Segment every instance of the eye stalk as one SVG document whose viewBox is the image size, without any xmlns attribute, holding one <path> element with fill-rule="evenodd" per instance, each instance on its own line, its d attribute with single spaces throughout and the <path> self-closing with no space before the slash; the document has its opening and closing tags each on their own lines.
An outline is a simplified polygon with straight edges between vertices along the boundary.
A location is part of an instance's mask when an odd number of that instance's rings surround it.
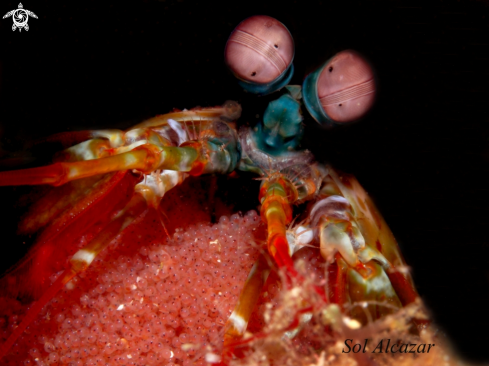
<svg viewBox="0 0 489 366">
<path fill-rule="evenodd" d="M 303 96 L 306 107 L 315 120 L 322 125 L 328 126 L 356 121 L 365 116 L 374 104 L 376 93 L 376 83 L 372 67 L 363 57 L 353 50 L 346 50 L 340 52 L 331 58 L 320 68 L 306 77 L 303 86 Z"/>
<path fill-rule="evenodd" d="M 230 35 L 225 48 L 225 62 L 232 72 L 240 81 L 240 85 L 246 90 L 253 93 L 262 95 L 272 93 L 288 84 L 293 74 L 294 41 L 287 28 L 279 21 L 269 16 L 257 15 L 246 19 L 239 24 Z"/>
</svg>

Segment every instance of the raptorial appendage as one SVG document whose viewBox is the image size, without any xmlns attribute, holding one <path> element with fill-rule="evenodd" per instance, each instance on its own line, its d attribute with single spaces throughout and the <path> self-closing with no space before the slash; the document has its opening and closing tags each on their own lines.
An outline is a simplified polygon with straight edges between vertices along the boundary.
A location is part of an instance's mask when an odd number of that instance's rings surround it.
<svg viewBox="0 0 489 366">
<path fill-rule="evenodd" d="M 369 340 L 382 343 L 382 337 L 431 340 L 435 338 L 426 326 L 429 322 L 396 241 L 371 199 L 355 178 L 318 163 L 309 150 L 297 150 L 304 130 L 301 102 L 316 121 L 327 128 L 360 120 L 369 112 L 376 99 L 376 82 L 371 64 L 354 50 L 341 51 L 304 79 L 303 85 L 287 85 L 293 74 L 294 41 L 284 24 L 266 15 L 246 19 L 232 32 L 225 49 L 226 63 L 245 90 L 262 96 L 283 89 L 282 95 L 271 101 L 257 126 L 237 128 L 235 122 L 241 115 L 241 105 L 227 101 L 223 106 L 176 111 L 151 118 L 129 129 L 67 132 L 48 137 L 38 143 L 59 142 L 66 149 L 55 155 L 52 165 L 0 173 L 0 185 L 51 185 L 56 187 L 34 204 L 19 226 L 23 234 L 39 233 L 28 255 L 0 280 L 0 287 L 7 295 L 0 298 L 0 309 L 9 308 L 0 329 L 4 342 L 0 347 L 0 359 L 8 365 L 52 363 L 123 364 L 159 365 L 163 364 L 228 365 L 272 363 L 317 365 L 342 364 L 342 342 L 365 340 L 364 349 Z M 211 177 L 205 190 L 206 174 L 239 177 L 239 171 L 255 173 L 262 185 L 247 205 L 248 215 L 232 214 L 231 202 L 215 204 L 217 177 Z M 346 364 L 378 365 L 368 353 L 352 351 Z M 448 361 L 442 351 L 427 358 L 429 365 Z M 22 358 L 38 331 L 42 349 L 33 348 Z M 396 355 L 396 363 L 415 360 Z M 219 207 L 222 217 L 213 226 Z M 26 301 L 22 305 L 14 299 L 18 297 Z M 379 364 L 391 364 L 384 357 Z M 44 327 L 51 338 L 43 337 Z"/>
<path fill-rule="evenodd" d="M 165 193 L 183 181 L 187 176 L 214 173 L 225 174 L 234 171 L 240 157 L 236 130 L 227 123 L 239 117 L 242 108 L 236 102 L 226 102 L 223 107 L 176 112 L 154 118 L 126 131 L 113 130 L 80 132 L 73 135 L 62 134 L 52 137 L 50 141 L 58 140 L 62 142 L 75 141 L 85 138 L 89 139 L 67 149 L 57 156 L 58 162 L 48 166 L 0 173 L 0 185 L 24 185 L 47 184 L 58 186 L 77 180 L 117 172 L 94 180 L 89 188 L 82 184 L 63 189 L 63 194 L 71 192 L 60 206 L 57 201 L 61 197 L 56 194 L 45 196 L 43 205 L 59 206 L 46 215 L 42 207 L 36 206 L 26 218 L 23 226 L 38 229 L 44 227 L 42 233 L 25 259 L 3 278 L 4 286 L 19 294 L 38 299 L 0 349 L 0 359 L 4 356 L 42 309 L 56 294 L 76 276 L 86 271 L 97 256 L 129 225 L 141 216 L 148 208 L 157 209 Z M 55 282 L 49 283 L 55 273 L 57 278 Z M 131 170 L 140 174 L 131 174 Z"/>
<path fill-rule="evenodd" d="M 256 256 L 246 261 L 256 261 L 242 285 L 238 298 L 233 297 L 234 305 L 226 298 L 226 307 L 234 309 L 218 331 L 211 327 L 213 344 L 209 359 L 224 364 L 245 357 L 252 350 L 256 351 L 260 342 L 293 343 L 306 348 L 313 342 L 309 332 L 319 326 L 322 337 L 335 340 L 335 334 L 360 336 L 360 331 L 406 309 L 409 304 L 419 305 L 418 296 L 394 238 L 369 197 L 355 179 L 314 162 L 311 152 L 293 150 L 290 137 L 301 132 L 301 118 L 297 100 L 287 95 L 274 104 L 275 111 L 281 108 L 289 113 L 266 113 L 266 123 L 254 130 L 244 127 L 237 133 L 234 125 L 226 120 L 240 111 L 237 104 L 229 103 L 228 107 L 176 112 L 157 117 L 127 131 L 102 131 L 89 133 L 94 138 L 69 148 L 59 155 L 57 164 L 73 164 L 75 170 L 84 164 L 89 167 L 89 175 L 101 173 L 99 165 L 113 167 L 116 172 L 87 178 L 91 183 L 83 184 L 84 179 L 70 181 L 60 187 L 61 195 L 48 195 L 26 220 L 30 231 L 45 227 L 28 258 L 8 276 L 20 284 L 25 273 L 31 274 L 27 283 L 41 291 L 37 294 L 28 286 L 22 291 L 38 299 L 0 349 L 0 357 L 7 354 L 49 301 L 59 295 L 61 289 L 75 285 L 119 236 L 135 231 L 146 219 L 160 217 L 163 196 L 190 176 L 215 173 L 226 174 L 238 169 L 257 173 L 262 183 L 259 194 L 260 212 L 265 231 L 263 246 L 254 246 Z M 178 354 L 179 359 L 203 356 L 206 352 L 195 345 Z M 21 172 L 0 174 L 2 180 L 10 174 L 18 185 L 23 182 Z M 215 241 L 209 239 L 219 258 L 232 257 L 235 253 L 221 253 Z M 423 321 L 422 315 L 410 312 L 404 319 Z M 124 164 L 104 164 L 104 159 L 120 159 Z M 55 203 L 57 208 L 44 214 L 42 207 Z M 142 150 L 146 157 L 142 163 L 134 162 Z M 188 248 L 182 251 L 183 260 L 188 260 Z M 192 216 L 197 212 L 191 208 L 186 214 Z M 188 318 L 185 310 L 180 320 Z M 327 347 L 327 343 L 310 347 Z"/>
<path fill-rule="evenodd" d="M 370 321 L 384 317 L 397 311 L 419 299 L 395 239 L 365 191 L 353 177 L 336 172 L 331 168 L 315 163 L 312 154 L 306 151 L 296 151 L 286 146 L 291 140 L 287 131 L 292 131 L 299 136 L 301 130 L 296 127 L 301 120 L 299 102 L 291 97 L 293 90 L 268 105 L 272 113 L 265 113 L 263 122 L 254 129 L 242 128 L 239 132 L 242 154 L 238 168 L 255 172 L 261 176 L 262 183 L 259 196 L 262 220 L 267 226 L 267 248 L 273 264 L 284 274 L 285 283 L 281 284 L 291 292 L 303 287 L 315 293 L 296 300 L 293 312 L 296 316 L 283 321 L 281 329 L 287 337 L 294 338 L 321 308 L 337 305 L 341 316 L 350 316 L 354 327 L 366 326 Z M 253 338 L 241 339 L 253 317 L 243 304 L 250 308 L 259 304 L 261 287 L 270 288 L 270 263 L 261 258 L 256 264 L 245 285 L 233 313 L 226 326 L 226 348 L 233 353 L 266 335 L 257 335 Z M 325 275 L 321 281 L 311 281 L 307 272 L 297 261 L 305 247 L 315 248 L 323 263 Z M 294 206 L 307 203 L 307 209 L 294 218 L 297 225 L 289 228 L 293 219 Z M 421 315 L 414 323 L 424 322 Z"/>
</svg>

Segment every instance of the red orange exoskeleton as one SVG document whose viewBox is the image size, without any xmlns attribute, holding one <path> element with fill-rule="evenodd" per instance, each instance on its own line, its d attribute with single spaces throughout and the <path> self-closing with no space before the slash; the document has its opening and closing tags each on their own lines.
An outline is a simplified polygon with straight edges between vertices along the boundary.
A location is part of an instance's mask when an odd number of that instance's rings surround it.
<svg viewBox="0 0 489 366">
<path fill-rule="evenodd" d="M 373 203 L 356 179 L 316 162 L 310 151 L 296 150 L 302 130 L 301 89 L 288 86 L 288 92 L 271 103 L 257 128 L 235 127 L 242 108 L 235 102 L 226 102 L 223 106 L 172 112 L 147 120 L 128 130 L 85 131 L 56 135 L 50 139 L 73 145 L 57 156 L 57 161 L 48 166 L 0 173 L 0 185 L 50 184 L 57 187 L 34 205 L 22 224 L 31 231 L 40 230 L 36 242 L 26 258 L 2 279 L 7 294 L 0 299 L 0 310 L 6 315 L 0 357 L 5 364 L 118 364 L 137 365 L 231 363 L 273 359 L 277 362 L 326 362 L 326 353 L 335 357 L 341 353 L 337 343 L 342 336 L 357 340 L 372 335 L 372 329 L 401 332 L 413 326 L 425 324 L 418 296 L 395 239 Z M 230 38 L 226 52 L 228 65 L 247 85 L 248 90 L 263 95 L 281 87 L 292 71 L 293 43 L 280 23 L 268 17 L 258 17 L 244 22 Z M 359 80 L 351 71 L 345 86 L 324 84 L 321 69 L 315 82 L 306 83 L 302 92 L 307 108 L 320 123 L 342 123 L 362 117 L 372 104 L 376 85 L 369 65 L 354 52 L 345 51 L 331 61 L 337 72 L 362 70 Z M 238 215 L 213 192 L 216 184 L 195 177 L 214 174 L 237 176 L 237 171 L 253 172 L 262 182 L 259 192 L 252 192 L 260 210 Z M 275 54 L 263 32 L 250 32 L 261 25 L 276 26 L 286 43 L 286 52 Z M 266 63 L 280 64 L 284 64 L 271 76 L 251 83 L 246 77 L 249 65 L 270 74 Z M 249 57 L 259 56 L 255 63 L 239 64 L 236 54 L 244 46 Z M 340 101 L 353 113 L 333 114 L 328 107 Z M 373 364 L 369 357 L 361 354 L 353 356 L 358 363 Z M 213 215 L 219 219 L 211 225 Z M 26 299 L 22 305 L 16 297 Z"/>
</svg>

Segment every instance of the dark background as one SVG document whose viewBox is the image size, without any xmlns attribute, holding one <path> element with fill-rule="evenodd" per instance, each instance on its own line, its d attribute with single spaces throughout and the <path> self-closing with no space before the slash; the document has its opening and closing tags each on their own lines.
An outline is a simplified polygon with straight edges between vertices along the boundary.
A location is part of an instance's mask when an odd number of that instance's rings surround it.
<svg viewBox="0 0 489 366">
<path fill-rule="evenodd" d="M 40 19 L 29 19 L 30 31 L 11 31 L 12 18 L 0 20 L 0 158 L 8 158 L 1 169 L 37 157 L 35 164 L 43 161 L 42 151 L 25 153 L 30 141 L 53 133 L 71 130 L 116 127 L 125 128 L 143 119 L 177 108 L 218 105 L 229 99 L 241 102 L 245 111 L 241 122 L 255 123 L 269 99 L 253 97 L 242 92 L 224 66 L 223 49 L 229 34 L 240 21 L 251 15 L 264 14 L 276 17 L 288 27 L 296 41 L 295 72 L 293 83 L 300 84 L 305 76 L 338 51 L 353 48 L 368 57 L 376 69 L 379 82 L 378 102 L 370 115 L 359 123 L 330 131 L 321 130 L 305 112 L 306 133 L 303 146 L 311 149 L 318 158 L 356 176 L 375 200 L 399 241 L 420 293 L 460 353 L 471 360 L 488 361 L 489 327 L 489 111 L 489 3 L 480 1 L 423 0 L 290 2 L 280 1 L 231 1 L 224 5 L 211 6 L 209 1 L 143 1 L 128 3 L 85 1 L 73 4 L 25 0 L 24 8 L 33 11 Z M 17 189 L 3 188 L 0 192 L 3 213 L 9 216 L 2 221 L 2 268 L 17 262 L 23 239 L 15 236 L 16 209 L 12 207 Z M 0 15 L 18 7 L 17 1 L 3 1 L 0 7 Z"/>
</svg>

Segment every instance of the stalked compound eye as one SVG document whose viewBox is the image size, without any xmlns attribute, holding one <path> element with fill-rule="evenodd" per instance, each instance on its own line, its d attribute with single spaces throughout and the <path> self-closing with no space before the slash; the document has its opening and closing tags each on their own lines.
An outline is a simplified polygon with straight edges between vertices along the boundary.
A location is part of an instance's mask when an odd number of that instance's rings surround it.
<svg viewBox="0 0 489 366">
<path fill-rule="evenodd" d="M 304 102 L 311 115 L 322 125 L 329 126 L 333 123 L 340 124 L 355 121 L 363 117 L 372 108 L 376 94 L 376 85 L 373 70 L 367 61 L 355 51 L 346 50 L 337 54 L 326 62 L 323 66 L 306 77 L 303 86 L 303 92 Z"/>
<path fill-rule="evenodd" d="M 258 94 L 268 94 L 281 88 L 289 82 L 293 74 L 294 43 L 291 35 L 287 28 L 279 21 L 267 16 L 260 15 L 248 18 L 241 22 L 230 35 L 225 48 L 225 61 L 229 68 L 240 81 L 240 85 L 247 91 Z"/>
</svg>

